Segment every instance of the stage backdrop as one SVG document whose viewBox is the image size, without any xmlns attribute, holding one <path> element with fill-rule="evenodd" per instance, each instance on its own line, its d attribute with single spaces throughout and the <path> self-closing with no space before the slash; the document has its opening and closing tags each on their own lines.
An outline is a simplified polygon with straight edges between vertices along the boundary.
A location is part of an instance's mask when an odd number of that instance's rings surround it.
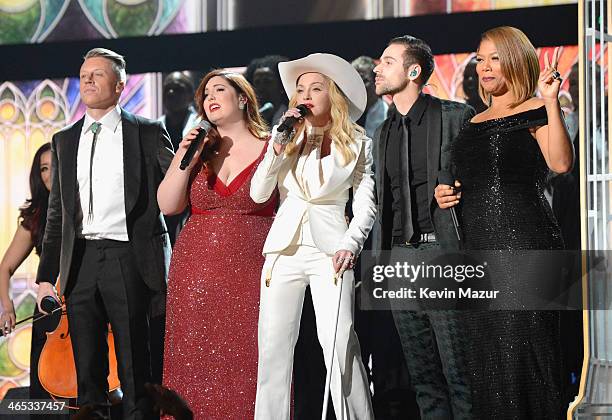
<svg viewBox="0 0 612 420">
<path fill-rule="evenodd" d="M 365 19 L 435 13 L 445 13 L 572 3 L 576 1 L 526 0 L 468 0 L 396 1 L 344 0 L 333 2 L 318 0 L 307 2 L 293 0 L 280 3 L 275 0 L 258 1 L 246 0 L 225 1 L 172 0 L 0 0 L 0 44 L 39 43 L 83 39 L 94 39 L 195 32 L 294 22 L 296 8 L 309 7 L 305 22 L 318 22 L 334 20 Z M 18 209 L 28 196 L 28 177 L 33 155 L 40 145 L 51 140 L 54 132 L 82 117 L 85 109 L 80 101 L 77 78 L 13 82 L 0 80 L 0 256 L 4 254 L 18 225 Z M 22 326 L 7 338 L 0 338 L 0 399 L 12 387 L 28 385 L 31 323 Z M 128 111 L 156 119 L 160 113 L 160 74 L 129 75 L 121 104 Z M 464 68 L 472 54 L 451 54 L 436 56 L 436 70 L 430 81 L 429 93 L 444 98 L 465 100 L 461 86 Z M 31 315 L 34 307 L 35 286 L 34 280 L 39 257 L 32 254 L 12 277 L 12 292 L 18 319 Z M 566 80 L 562 86 L 567 112 L 572 110 L 568 90 L 567 76 L 577 57 L 577 47 L 565 46 L 562 53 L 559 69 Z M 255 4 L 277 13 L 249 13 Z M 545 50 L 552 54 L 552 48 L 538 51 L 542 59 Z"/>
<path fill-rule="evenodd" d="M 16 83 L 6 82 L 0 86 L 0 254 L 4 253 L 17 226 L 18 210 L 28 196 L 28 176 L 32 158 L 38 146 L 50 140 L 55 131 L 81 118 L 85 110 L 79 98 L 77 77 L 58 80 L 48 80 Z M 10 387 L 28 385 L 29 359 L 29 349 L 31 325 L 27 324 L 21 327 L 7 339 L 0 339 L 0 399 Z M 430 81 L 429 92 L 435 96 L 463 101 L 465 97 L 462 89 L 463 71 L 473 54 L 436 55 L 436 69 Z M 31 314 L 34 306 L 35 286 L 34 281 L 38 259 L 33 253 L 15 274 L 12 280 L 13 296 L 19 319 Z M 150 104 L 151 98 L 157 96 L 157 92 L 150 92 L 151 80 L 158 75 L 130 75 L 120 104 L 131 112 L 154 118 Z M 567 79 L 571 67 L 577 60 L 577 46 L 565 46 L 562 53 L 559 68 L 565 80 L 562 87 L 563 102 L 568 113 L 572 111 Z M 541 60 L 545 51 L 552 55 L 552 48 L 538 50 Z"/>
</svg>

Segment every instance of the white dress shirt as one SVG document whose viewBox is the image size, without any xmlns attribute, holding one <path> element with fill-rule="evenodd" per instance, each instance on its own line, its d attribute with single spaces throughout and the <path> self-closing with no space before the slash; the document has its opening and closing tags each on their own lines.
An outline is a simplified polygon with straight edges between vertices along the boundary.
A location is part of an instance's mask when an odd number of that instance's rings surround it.
<svg viewBox="0 0 612 420">
<path fill-rule="evenodd" d="M 124 182 L 123 138 L 120 107 L 116 106 L 98 121 L 101 125 L 96 144 L 92 172 L 93 181 L 90 178 L 90 158 L 93 139 L 93 134 L 89 127 L 96 121 L 86 113 L 78 146 L 77 163 L 78 196 L 81 211 L 77 218 L 77 235 L 88 240 L 110 239 L 121 241 L 128 241 L 125 207 Z M 92 182 L 93 198 L 93 217 L 88 217 L 90 182 Z"/>
</svg>

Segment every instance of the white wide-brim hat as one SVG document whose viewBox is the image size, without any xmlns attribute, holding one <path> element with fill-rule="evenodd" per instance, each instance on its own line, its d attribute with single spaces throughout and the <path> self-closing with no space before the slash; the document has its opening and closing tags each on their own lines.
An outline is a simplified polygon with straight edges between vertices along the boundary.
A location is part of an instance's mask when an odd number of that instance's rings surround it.
<svg viewBox="0 0 612 420">
<path fill-rule="evenodd" d="M 283 86 L 288 97 L 290 98 L 295 94 L 297 80 L 302 74 L 315 72 L 323 74 L 334 81 L 348 99 L 349 109 L 349 116 L 354 122 L 358 120 L 363 113 L 367 103 L 367 94 L 365 86 L 360 76 L 350 63 L 336 55 L 324 53 L 315 53 L 300 59 L 279 63 L 278 67 Z"/>
</svg>

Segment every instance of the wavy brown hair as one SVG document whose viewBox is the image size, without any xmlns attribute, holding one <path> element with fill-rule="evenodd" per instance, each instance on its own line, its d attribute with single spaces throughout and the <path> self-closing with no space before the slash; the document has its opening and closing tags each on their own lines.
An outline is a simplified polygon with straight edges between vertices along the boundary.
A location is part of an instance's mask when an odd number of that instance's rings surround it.
<svg viewBox="0 0 612 420">
<path fill-rule="evenodd" d="M 214 77 L 218 76 L 224 78 L 236 91 L 238 95 L 243 95 L 247 100 L 245 108 L 243 112 L 243 116 L 246 121 L 249 132 L 254 136 L 260 139 L 268 138 L 269 133 L 267 125 L 259 113 L 259 106 L 256 95 L 253 88 L 243 75 L 238 73 L 222 69 L 217 69 L 210 72 L 203 77 L 195 93 L 194 99 L 197 111 L 200 118 L 209 122 L 213 128 L 209 132 L 208 136 L 210 140 L 207 145 L 203 153 L 203 160 L 206 162 L 210 153 L 216 150 L 221 139 L 220 135 L 215 126 L 207 117 L 203 106 L 205 95 L 205 89 L 208 82 Z"/>
</svg>

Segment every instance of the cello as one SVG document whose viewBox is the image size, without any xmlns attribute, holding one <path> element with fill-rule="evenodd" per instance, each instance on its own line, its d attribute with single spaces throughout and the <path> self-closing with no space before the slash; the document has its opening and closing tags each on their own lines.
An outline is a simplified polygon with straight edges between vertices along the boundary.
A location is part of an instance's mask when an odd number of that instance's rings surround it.
<svg viewBox="0 0 612 420">
<path fill-rule="evenodd" d="M 61 308 L 61 314 L 58 325 L 54 331 L 46 333 L 47 337 L 40 356 L 38 367 L 38 375 L 42 387 L 54 398 L 76 399 L 78 395 L 76 370 L 64 297 L 62 295 L 60 303 L 52 299 L 56 308 L 49 307 L 45 308 L 41 303 L 42 309 L 48 313 Z M 118 402 L 121 398 L 120 382 L 119 382 L 113 335 L 109 324 L 108 340 L 109 373 L 108 380 L 108 390 L 110 402 Z"/>
</svg>

